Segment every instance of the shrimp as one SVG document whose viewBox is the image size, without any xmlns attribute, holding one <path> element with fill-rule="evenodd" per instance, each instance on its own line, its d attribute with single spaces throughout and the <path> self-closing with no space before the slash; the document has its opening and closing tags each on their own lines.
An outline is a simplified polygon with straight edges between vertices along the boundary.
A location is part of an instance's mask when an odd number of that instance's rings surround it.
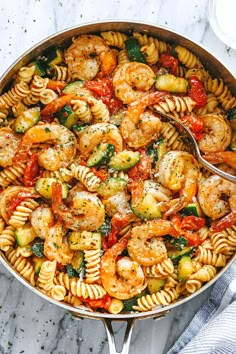
<svg viewBox="0 0 236 354">
<path fill-rule="evenodd" d="M 5 128 L 0 128 L 0 166 L 4 168 L 8 166 L 11 166 L 13 162 L 13 158 L 16 152 L 21 139 L 20 137 L 13 132 L 13 130 L 7 127 L 3 127 Z"/>
<path fill-rule="evenodd" d="M 200 172 L 199 167 L 197 162 L 193 156 L 187 152 L 179 151 L 169 151 L 163 158 L 160 163 L 159 170 L 159 180 L 162 185 L 167 188 L 173 191 L 180 191 L 180 198 L 173 199 L 168 203 L 167 201 L 168 210 L 164 213 L 165 217 L 177 212 L 191 202 L 197 191 L 198 179 Z"/>
<path fill-rule="evenodd" d="M 230 166 L 234 169 L 236 169 L 236 152 L 230 151 L 220 151 L 218 152 L 208 153 L 203 156 L 207 161 L 213 164 L 224 163 L 225 163 L 229 166 Z"/>
<path fill-rule="evenodd" d="M 113 78 L 113 85 L 116 97 L 122 101 L 123 103 L 128 104 L 138 99 L 147 91 L 152 87 L 155 81 L 155 75 L 152 69 L 147 65 L 142 63 L 134 62 L 130 62 L 118 65 L 114 73 Z"/>
<path fill-rule="evenodd" d="M 177 232 L 171 222 L 167 220 L 157 219 L 159 220 L 153 220 L 139 226 L 134 227 L 131 232 L 127 247 L 129 255 L 133 260 L 144 266 L 150 266 L 161 262 L 167 258 L 167 252 L 165 244 L 159 236 L 163 236 L 168 234 L 173 236 L 177 236 Z"/>
<path fill-rule="evenodd" d="M 50 124 L 49 122 L 44 124 L 35 126 L 26 131 L 19 145 L 18 151 L 16 153 L 12 161 L 17 164 L 27 159 L 27 155 L 29 151 L 33 144 L 38 143 L 43 143 L 47 142 L 55 145 L 46 149 L 42 149 L 38 154 L 38 161 L 39 165 L 45 168 L 46 170 L 55 171 L 62 167 L 69 165 L 76 153 L 76 138 L 72 132 L 62 125 Z"/>
<path fill-rule="evenodd" d="M 30 219 L 31 224 L 34 230 L 38 237 L 42 238 L 40 239 L 46 239 L 44 238 L 48 237 L 50 226 L 52 226 L 54 222 L 54 216 L 53 218 L 52 208 L 40 206 L 32 212 Z"/>
<path fill-rule="evenodd" d="M 158 137 L 161 127 L 161 122 L 160 118 L 149 111 L 145 112 L 146 107 L 154 104 L 160 101 L 168 95 L 164 92 L 152 92 L 131 103 L 123 119 L 120 127 L 122 135 L 128 146 L 135 148 L 139 148 L 145 146 Z"/>
<path fill-rule="evenodd" d="M 219 114 L 208 114 L 201 117 L 204 123 L 204 135 L 202 139 L 198 143 L 200 150 L 205 153 L 209 153 L 221 151 L 225 150 L 229 145 L 231 141 L 232 137 L 232 132 L 231 128 L 229 124 L 223 116 Z"/>
<path fill-rule="evenodd" d="M 235 184 L 215 175 L 212 175 L 200 184 L 197 197 L 201 207 L 204 213 L 212 219 L 214 220 L 220 218 L 231 212 L 236 212 L 236 184 Z"/>
<path fill-rule="evenodd" d="M 61 184 L 57 183 L 52 183 L 52 207 L 55 217 L 59 219 L 67 228 L 76 231 L 94 231 L 98 229 L 103 224 L 105 217 L 105 212 L 104 207 L 99 198 L 95 194 L 84 191 L 79 192 L 75 190 L 71 198 L 70 206 L 68 207 L 62 203 L 62 191 Z"/>
<path fill-rule="evenodd" d="M 123 147 L 123 141 L 119 129 L 115 125 L 107 123 L 97 123 L 90 126 L 83 130 L 78 136 L 79 137 L 78 144 L 78 149 L 82 155 L 88 157 L 95 147 L 102 143 L 109 143 L 114 145 L 117 152 L 121 152 Z"/>
<path fill-rule="evenodd" d="M 17 204 L 18 200 L 20 202 L 26 198 L 34 198 L 41 197 L 36 193 L 34 188 L 32 187 L 15 186 L 11 186 L 7 188 L 1 193 L 0 204 L 0 214 L 7 224 L 12 214 L 12 204 L 18 205 Z"/>
<path fill-rule="evenodd" d="M 73 81 L 74 79 L 87 80 L 92 80 L 98 73 L 100 68 L 101 72 L 101 75 L 108 75 L 115 69 L 116 65 L 116 56 L 113 50 L 111 50 L 104 40 L 100 37 L 95 35 L 80 35 L 79 37 L 73 38 L 73 42 L 71 46 L 66 50 L 65 55 L 65 60 L 68 65 L 69 74 Z"/>
<path fill-rule="evenodd" d="M 49 228 L 49 232 L 46 236 L 44 244 L 44 253 L 47 258 L 51 261 L 55 260 L 59 263 L 63 265 L 71 264 L 71 260 L 73 256 L 74 252 L 71 250 L 69 248 L 66 237 L 64 237 L 66 233 L 64 226 L 60 223 L 56 223 L 55 225 Z"/>
<path fill-rule="evenodd" d="M 125 234 L 118 242 L 105 252 L 101 259 L 101 266 L 100 271 L 101 281 L 103 286 L 110 296 L 114 297 L 121 300 L 124 299 L 129 299 L 141 293 L 141 292 L 146 286 L 145 277 L 141 267 L 136 261 L 132 261 L 129 257 L 125 257 L 121 258 L 117 263 L 116 260 L 120 253 L 126 248 L 129 236 L 129 234 Z"/>
</svg>

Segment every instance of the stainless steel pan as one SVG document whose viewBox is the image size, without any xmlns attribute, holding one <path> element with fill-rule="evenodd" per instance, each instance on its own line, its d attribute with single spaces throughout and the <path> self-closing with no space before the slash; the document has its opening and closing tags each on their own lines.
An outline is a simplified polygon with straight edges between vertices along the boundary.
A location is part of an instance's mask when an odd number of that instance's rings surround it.
<svg viewBox="0 0 236 354">
<path fill-rule="evenodd" d="M 236 81 L 233 75 L 226 69 L 222 63 L 202 47 L 189 39 L 175 32 L 165 28 L 156 26 L 148 23 L 142 23 L 127 21 L 107 21 L 101 22 L 91 23 L 67 29 L 45 39 L 22 55 L 4 74 L 0 80 L 0 93 L 4 90 L 20 67 L 28 63 L 34 58 L 53 45 L 58 44 L 66 46 L 70 44 L 71 37 L 87 33 L 94 33 L 102 31 L 112 30 L 125 32 L 138 31 L 161 39 L 168 42 L 174 42 L 186 47 L 198 56 L 203 64 L 208 69 L 212 76 L 223 78 L 234 96 L 236 96 Z M 96 312 L 92 312 L 83 308 L 76 308 L 56 301 L 48 297 L 32 286 L 14 270 L 0 250 L 0 260 L 5 267 L 22 283 L 28 288 L 35 293 L 46 300 L 69 311 L 76 319 L 86 318 L 102 320 L 107 332 L 110 354 L 118 354 L 115 344 L 114 332 L 112 326 L 112 321 L 125 321 L 127 325 L 123 344 L 123 348 L 120 354 L 128 354 L 131 336 L 133 327 L 136 320 L 151 318 L 161 318 L 172 309 L 195 297 L 214 283 L 230 266 L 234 260 L 235 256 L 230 259 L 228 263 L 217 275 L 213 280 L 208 283 L 195 293 L 188 297 L 178 301 L 168 306 L 143 313 L 136 313 L 112 315 L 113 314 L 103 314 Z"/>
</svg>

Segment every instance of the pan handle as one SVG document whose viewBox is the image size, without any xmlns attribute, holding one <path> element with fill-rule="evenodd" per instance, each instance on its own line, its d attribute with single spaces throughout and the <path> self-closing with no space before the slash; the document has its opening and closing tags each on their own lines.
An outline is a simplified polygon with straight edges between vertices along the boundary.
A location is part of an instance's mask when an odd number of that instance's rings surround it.
<svg viewBox="0 0 236 354">
<path fill-rule="evenodd" d="M 129 354 L 129 351 L 130 343 L 132 332 L 136 319 L 129 319 L 125 321 L 127 325 L 124 336 L 123 345 L 121 352 L 118 352 L 116 348 L 114 331 L 112 325 L 112 320 L 111 320 L 107 318 L 102 318 L 106 330 L 108 339 L 109 349 L 110 354 Z"/>
</svg>

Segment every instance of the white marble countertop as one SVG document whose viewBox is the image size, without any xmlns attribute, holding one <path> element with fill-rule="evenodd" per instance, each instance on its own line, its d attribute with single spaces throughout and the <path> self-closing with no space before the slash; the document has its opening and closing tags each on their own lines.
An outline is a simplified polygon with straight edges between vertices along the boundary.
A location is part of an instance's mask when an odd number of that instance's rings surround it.
<svg viewBox="0 0 236 354">
<path fill-rule="evenodd" d="M 211 53 L 215 55 L 236 75 L 236 51 L 226 46 L 216 37 L 209 24 L 207 6 L 208 0 L 147 0 L 142 3 L 137 3 L 131 0 L 33 0 L 0 0 L 0 76 L 13 61 L 27 49 L 42 39 L 58 31 L 75 25 L 98 20 L 115 19 L 126 19 L 150 22 L 168 27 L 204 45 Z M 85 354 L 89 353 L 102 354 L 108 353 L 108 348 L 106 335 L 102 322 L 89 320 L 75 321 L 66 311 L 48 303 L 32 293 L 21 284 L 0 264 L 0 354 L 17 354 L 21 353 L 30 354 L 46 353 L 55 354 Z M 139 353 L 161 354 L 166 352 L 179 336 L 191 319 L 196 311 L 206 299 L 208 290 L 201 295 L 172 311 L 163 320 L 157 321 L 152 320 L 138 321 L 135 327 L 131 342 L 130 354 Z M 117 330 L 118 336 L 123 325 L 118 325 Z"/>
</svg>

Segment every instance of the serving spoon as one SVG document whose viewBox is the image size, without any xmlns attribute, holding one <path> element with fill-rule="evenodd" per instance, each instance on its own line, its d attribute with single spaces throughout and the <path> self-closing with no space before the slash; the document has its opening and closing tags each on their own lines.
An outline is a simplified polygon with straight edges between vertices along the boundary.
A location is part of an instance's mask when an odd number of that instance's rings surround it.
<svg viewBox="0 0 236 354">
<path fill-rule="evenodd" d="M 195 138 L 194 137 L 190 129 L 183 124 L 180 120 L 174 117 L 168 115 L 157 110 L 156 109 L 157 114 L 161 116 L 163 118 L 162 121 L 168 121 L 177 128 L 177 130 L 181 132 L 184 136 L 185 139 L 189 141 L 191 151 L 199 163 L 214 174 L 215 174 L 231 182 L 236 183 L 236 176 L 234 176 L 217 168 L 202 157 L 202 156 Z"/>
</svg>

